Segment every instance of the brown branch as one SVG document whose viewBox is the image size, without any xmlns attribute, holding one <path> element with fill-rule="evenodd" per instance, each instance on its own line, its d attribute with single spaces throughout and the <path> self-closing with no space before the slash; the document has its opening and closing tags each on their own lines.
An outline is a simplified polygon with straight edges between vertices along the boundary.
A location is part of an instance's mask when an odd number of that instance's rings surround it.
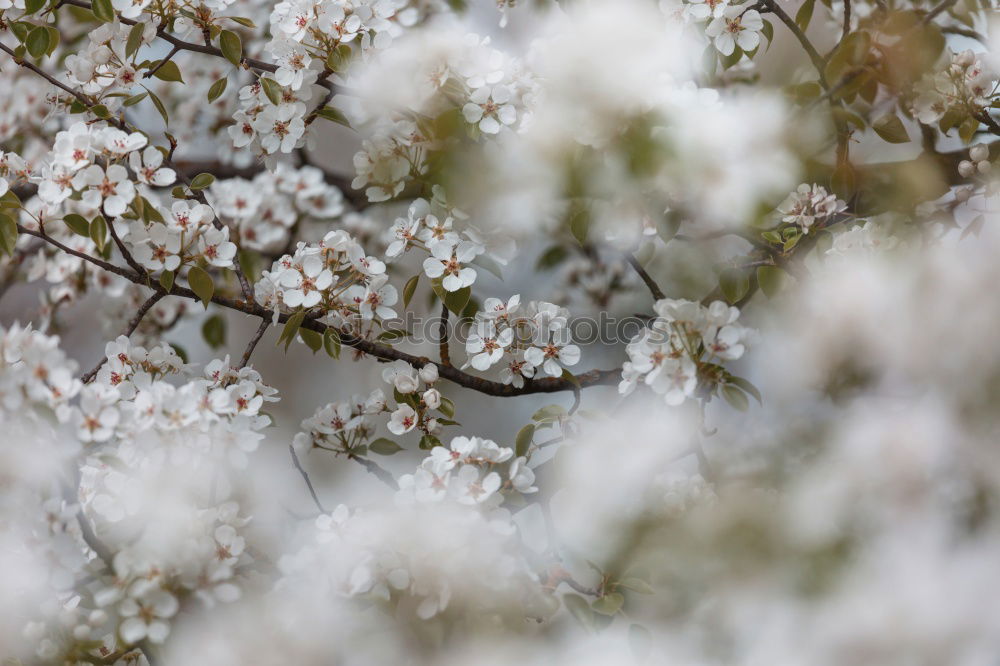
<svg viewBox="0 0 1000 666">
<path fill-rule="evenodd" d="M 450 366 L 452 365 L 450 357 L 448 327 L 449 315 L 449 311 L 446 304 L 442 303 L 442 310 L 438 332 L 440 333 L 439 349 L 440 360 L 443 365 Z"/>
<path fill-rule="evenodd" d="M 803 32 L 790 16 L 782 9 L 776 0 L 761 0 L 763 6 L 778 17 L 795 36 L 809 57 L 818 74 L 818 80 L 824 89 L 828 88 L 827 82 L 825 78 L 825 62 Z"/>
<path fill-rule="evenodd" d="M 946 11 L 956 4 L 957 0 L 943 0 L 939 4 L 930 10 L 924 17 L 923 21 L 925 24 L 929 23 L 940 14 Z"/>
<path fill-rule="evenodd" d="M 147 79 L 152 77 L 164 66 L 182 49 L 178 46 L 175 45 L 167 55 L 154 67 L 143 74 L 143 78 Z"/>
<path fill-rule="evenodd" d="M 526 380 L 521 388 L 468 374 L 456 368 L 432 361 L 426 357 L 417 356 L 377 342 L 357 337 L 350 333 L 321 323 L 315 319 L 306 318 L 301 327 L 323 334 L 330 327 L 339 334 L 342 344 L 379 359 L 390 361 L 401 360 L 418 369 L 430 364 L 436 365 L 441 377 L 453 383 L 487 395 L 505 397 L 576 390 L 578 384 L 580 388 L 615 385 L 620 378 L 620 368 L 601 370 L 596 369 L 575 376 L 575 382 L 559 377 Z M 60 249 L 103 269 L 121 276 L 137 284 L 147 286 L 145 278 L 132 271 L 70 248 L 48 236 L 18 225 L 19 232 L 40 238 Z M 230 298 L 217 293 L 212 296 L 211 301 L 223 307 L 271 321 L 273 312 L 256 303 Z M 191 290 L 174 283 L 167 294 L 199 302 L 201 298 Z M 286 322 L 290 314 L 279 314 L 278 323 Z"/>
<path fill-rule="evenodd" d="M 373 461 L 366 458 L 351 455 L 350 458 L 362 465 L 365 469 L 391 488 L 398 491 L 398 484 L 392 475 Z"/>
</svg>

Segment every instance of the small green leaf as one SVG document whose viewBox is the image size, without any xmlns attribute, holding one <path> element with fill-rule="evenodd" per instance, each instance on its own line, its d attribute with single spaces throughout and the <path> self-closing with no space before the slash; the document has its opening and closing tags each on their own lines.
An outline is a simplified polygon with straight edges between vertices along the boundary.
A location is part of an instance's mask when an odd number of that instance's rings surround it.
<svg viewBox="0 0 1000 666">
<path fill-rule="evenodd" d="M 305 316 L 304 312 L 300 311 L 295 313 L 288 318 L 276 344 L 285 343 L 285 351 L 287 352 L 289 346 L 296 336 L 300 328 Z"/>
<path fill-rule="evenodd" d="M 473 259 L 471 263 L 488 271 L 498 278 L 503 280 L 502 267 L 497 261 L 485 255 L 479 255 Z"/>
<path fill-rule="evenodd" d="M 624 596 L 620 593 L 614 592 L 606 595 L 596 600 L 591 604 L 591 608 L 598 613 L 607 616 L 611 616 L 620 611 L 624 604 Z"/>
<path fill-rule="evenodd" d="M 454 402 L 450 399 L 442 396 L 440 406 L 438 409 L 440 412 L 449 418 L 454 418 L 455 414 L 455 407 Z"/>
<path fill-rule="evenodd" d="M 422 450 L 431 450 L 438 446 L 444 446 L 439 439 L 432 435 L 426 434 L 421 437 L 419 444 L 419 448 Z"/>
<path fill-rule="evenodd" d="M 140 102 L 149 95 L 145 92 L 127 98 L 123 103 L 123 106 L 130 107 Z"/>
<path fill-rule="evenodd" d="M 173 286 L 175 277 L 175 273 L 172 271 L 163 271 L 160 275 L 159 279 L 159 283 L 163 288 L 166 292 L 170 292 Z"/>
<path fill-rule="evenodd" d="M 28 51 L 33 57 L 38 58 L 42 56 L 47 52 L 50 42 L 49 32 L 42 26 L 37 26 L 28 35 L 25 41 L 25 45 Z"/>
<path fill-rule="evenodd" d="M 125 52 L 127 57 L 131 58 L 138 51 L 142 44 L 143 35 L 145 27 L 145 23 L 138 22 L 130 29 L 126 44 L 126 48 Z"/>
<path fill-rule="evenodd" d="M 553 268 L 567 259 L 569 255 L 568 249 L 560 245 L 553 245 L 543 252 L 536 262 L 536 270 L 545 270 Z"/>
<path fill-rule="evenodd" d="M 225 17 L 230 20 L 241 25 L 252 29 L 256 28 L 256 24 L 251 19 L 244 17 Z"/>
<path fill-rule="evenodd" d="M 749 381 L 743 378 L 734 376 L 730 376 L 727 381 L 729 383 L 738 387 L 755 398 L 759 404 L 763 405 L 762 396 L 758 388 Z"/>
<path fill-rule="evenodd" d="M 815 4 L 815 0 L 806 0 L 800 7 L 796 13 L 795 22 L 804 33 L 807 30 L 813 14 Z"/>
<path fill-rule="evenodd" d="M 378 438 L 369 444 L 369 451 L 377 454 L 386 456 L 394 454 L 404 449 L 395 442 L 386 438 Z"/>
<path fill-rule="evenodd" d="M 783 278 L 783 271 L 776 266 L 759 266 L 756 271 L 757 281 L 759 286 L 763 292 L 768 298 L 772 298 L 780 289 Z"/>
<path fill-rule="evenodd" d="M 11 216 L 4 214 L 0 214 L 0 251 L 8 255 L 13 255 L 18 235 L 17 225 L 15 221 Z"/>
<path fill-rule="evenodd" d="M 211 173 L 200 173 L 193 178 L 189 186 L 193 190 L 202 190 L 212 185 L 216 179 Z"/>
<path fill-rule="evenodd" d="M 41 9 L 45 4 L 47 0 L 25 0 L 25 15 L 33 14 Z"/>
<path fill-rule="evenodd" d="M 639 578 L 633 577 L 627 577 L 618 582 L 618 585 L 623 588 L 642 594 L 653 594 L 654 591 L 651 585 L 647 582 Z"/>
<path fill-rule="evenodd" d="M 222 77 L 213 83 L 209 89 L 207 95 L 207 99 L 210 104 L 221 96 L 225 91 L 227 87 L 228 81 L 227 77 Z"/>
<path fill-rule="evenodd" d="M 242 57 L 242 44 L 239 35 L 233 31 L 223 30 L 220 34 L 219 38 L 220 48 L 225 58 L 231 62 L 235 66 L 239 67 Z"/>
<path fill-rule="evenodd" d="M 90 224 L 83 216 L 76 214 L 69 214 L 62 219 L 69 229 L 78 235 L 89 238 L 90 236 Z"/>
<path fill-rule="evenodd" d="M 728 384 L 721 387 L 722 396 L 726 402 L 739 411 L 744 412 L 749 408 L 749 402 L 747 396 L 743 391 L 731 384 Z"/>
<path fill-rule="evenodd" d="M 96 18 L 102 22 L 109 23 L 115 20 L 115 14 L 111 0 L 93 0 L 92 5 L 92 10 Z"/>
<path fill-rule="evenodd" d="M 533 440 L 534 433 L 536 428 L 534 424 L 527 424 L 518 431 L 515 440 L 515 456 L 524 456 L 526 455 Z"/>
<path fill-rule="evenodd" d="M 720 274 L 719 283 L 720 289 L 728 302 L 732 304 L 738 302 L 749 290 L 749 278 L 744 271 L 737 269 L 727 269 Z"/>
<path fill-rule="evenodd" d="M 150 98 L 163 120 L 165 124 L 169 124 L 169 115 L 164 105 L 157 95 L 147 88 L 146 89 Z"/>
<path fill-rule="evenodd" d="M 905 143 L 911 141 L 902 122 L 896 114 L 888 114 L 878 119 L 873 122 L 872 126 L 875 132 L 884 140 L 890 143 Z"/>
<path fill-rule="evenodd" d="M 187 275 L 187 280 L 190 287 L 199 298 L 206 309 L 214 294 L 215 288 L 213 279 L 205 270 L 197 266 L 192 266 Z"/>
<path fill-rule="evenodd" d="M 418 273 L 409 279 L 404 286 L 403 291 L 403 307 L 407 309 L 418 285 L 421 273 Z"/>
<path fill-rule="evenodd" d="M 259 80 L 263 90 L 268 99 L 276 106 L 281 103 L 282 95 L 282 87 L 273 79 L 265 77 L 261 77 Z"/>
<path fill-rule="evenodd" d="M 225 345 L 226 339 L 226 322 L 223 316 L 216 314 L 207 318 L 204 322 L 201 328 L 202 335 L 207 344 L 214 350 Z"/>
<path fill-rule="evenodd" d="M 320 117 L 345 126 L 350 128 L 351 126 L 349 121 L 343 113 L 334 107 L 326 106 L 317 110 L 316 114 Z"/>
<path fill-rule="evenodd" d="M 568 415 L 567 409 L 559 405 L 549 405 L 540 409 L 533 414 L 532 420 L 540 423 L 556 421 Z"/>
<path fill-rule="evenodd" d="M 173 60 L 165 62 L 162 66 L 158 66 L 154 74 L 155 77 L 161 80 L 171 82 L 183 82 L 182 76 L 178 66 Z"/>
<path fill-rule="evenodd" d="M 107 119 L 111 117 L 111 114 L 109 110 L 106 106 L 102 104 L 91 106 L 90 111 L 97 117 L 103 119 Z"/>
<path fill-rule="evenodd" d="M 471 287 L 465 287 L 453 292 L 445 292 L 443 299 L 448 310 L 457 315 L 461 315 L 464 309 L 468 303 L 471 296 Z"/>
<path fill-rule="evenodd" d="M 589 231 L 589 226 L 590 218 L 589 214 L 585 208 L 579 208 L 572 213 L 569 221 L 571 233 L 574 237 L 581 245 L 586 243 Z"/>
<path fill-rule="evenodd" d="M 319 332 L 304 328 L 300 328 L 298 332 L 300 337 L 306 345 L 314 354 L 322 348 L 324 342 L 323 337 Z"/>
<path fill-rule="evenodd" d="M 323 341 L 323 345 L 326 352 L 329 356 L 335 359 L 339 359 L 341 350 L 341 342 L 339 334 L 335 329 L 329 327 L 324 331 Z"/>
<path fill-rule="evenodd" d="M 89 228 L 89 236 L 94 242 L 100 252 L 103 252 L 107 238 L 108 231 L 107 226 L 107 222 L 103 216 L 97 215 L 91 222 Z"/>
</svg>

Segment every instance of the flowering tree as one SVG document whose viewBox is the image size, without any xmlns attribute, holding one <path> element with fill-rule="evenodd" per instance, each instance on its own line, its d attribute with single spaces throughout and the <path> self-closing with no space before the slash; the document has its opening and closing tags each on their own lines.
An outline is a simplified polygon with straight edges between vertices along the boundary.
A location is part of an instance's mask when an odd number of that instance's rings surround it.
<svg viewBox="0 0 1000 666">
<path fill-rule="evenodd" d="M 994 663 L 1000 642 L 996 613 L 1000 472 L 995 443 L 1000 365 L 987 340 L 1000 318 L 992 175 L 1000 56 L 990 50 L 992 3 L 973 0 L 614 0 L 0 0 L 0 526 L 0 657 L 12 664 L 557 663 Z M 218 357 L 190 358 L 179 343 L 193 327 Z M 300 414 L 279 397 L 296 390 L 313 398 Z M 279 354 L 291 370 L 262 373 L 261 358 Z M 323 380 L 303 391 L 306 364 L 322 367 Z M 107 341 L 100 354 L 85 341 L 99 333 Z"/>
</svg>

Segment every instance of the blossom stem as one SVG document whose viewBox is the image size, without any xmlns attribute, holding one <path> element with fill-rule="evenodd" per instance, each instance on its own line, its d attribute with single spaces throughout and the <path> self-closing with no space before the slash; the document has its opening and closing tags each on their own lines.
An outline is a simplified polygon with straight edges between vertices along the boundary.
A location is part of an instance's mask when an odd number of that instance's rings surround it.
<svg viewBox="0 0 1000 666">
<path fill-rule="evenodd" d="M 324 514 L 328 512 L 323 506 L 310 479 L 308 474 L 301 464 L 299 459 L 292 445 L 290 445 L 289 450 L 295 467 L 304 480 L 314 503 L 322 514 Z"/>
<path fill-rule="evenodd" d="M 243 355 L 238 370 L 246 367 L 256 347 L 270 323 L 267 319 L 263 319 L 257 329 L 254 335 L 251 339 Z"/>
</svg>

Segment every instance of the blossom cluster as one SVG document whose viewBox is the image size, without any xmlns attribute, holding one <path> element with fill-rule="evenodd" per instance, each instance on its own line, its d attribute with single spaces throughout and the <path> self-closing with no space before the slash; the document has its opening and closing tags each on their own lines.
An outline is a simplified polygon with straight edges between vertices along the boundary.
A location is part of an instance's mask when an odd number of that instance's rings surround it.
<svg viewBox="0 0 1000 666">
<path fill-rule="evenodd" d="M 376 430 L 376 424 L 372 417 L 385 411 L 386 407 L 385 396 L 381 389 L 376 389 L 366 397 L 357 395 L 346 401 L 336 401 L 319 408 L 312 416 L 302 421 L 301 425 L 302 431 L 296 434 L 293 440 L 295 450 L 303 453 L 313 448 L 329 450 L 339 454 L 357 454 L 367 443 Z"/>
<path fill-rule="evenodd" d="M 531 301 L 521 310 L 520 295 L 515 295 L 506 301 L 488 297 L 476 317 L 474 328 L 466 342 L 467 362 L 463 367 L 472 367 L 483 372 L 500 363 L 500 380 L 519 388 L 539 370 L 552 377 L 562 376 L 566 369 L 579 362 L 581 354 L 579 347 L 573 343 L 569 325 L 569 313 L 567 309 L 542 301 Z"/>
<path fill-rule="evenodd" d="M 388 282 L 385 263 L 374 257 L 367 255 L 359 243 L 343 230 L 328 232 L 318 244 L 299 242 L 294 254 L 283 256 L 274 262 L 270 270 L 264 272 L 255 286 L 256 300 L 274 311 L 276 317 L 280 311 L 308 310 L 316 307 L 324 314 L 325 320 L 336 326 L 357 325 L 377 319 L 383 321 L 394 318 L 396 314 L 392 307 L 398 299 L 397 289 Z"/>
<path fill-rule="evenodd" d="M 977 109 L 987 108 L 995 98 L 999 75 L 987 64 L 982 55 L 967 50 L 951 54 L 950 62 L 944 69 L 927 74 L 917 85 L 912 103 L 913 113 L 921 123 L 928 125 L 944 122 L 945 117 L 949 116 L 947 129 L 962 124 Z"/>
<path fill-rule="evenodd" d="M 454 409 L 452 403 L 442 396 L 439 390 L 433 387 L 439 377 L 437 365 L 429 363 L 418 369 L 401 360 L 388 365 L 383 371 L 382 376 L 383 380 L 392 385 L 394 398 L 398 404 L 394 407 L 386 406 L 385 409 L 391 413 L 387 428 L 395 435 L 402 435 L 415 430 L 423 433 L 422 447 L 429 448 L 439 443 L 436 437 L 443 425 L 452 424 L 450 417 L 454 416 Z M 433 414 L 434 410 L 441 413 L 437 415 Z"/>
<path fill-rule="evenodd" d="M 124 93 L 127 97 L 138 84 L 141 76 L 133 59 L 125 55 L 132 26 L 116 21 L 104 24 L 87 34 L 85 47 L 68 55 L 65 63 L 67 76 L 70 82 L 79 86 L 84 93 L 92 95 L 96 94 L 104 96 L 110 93 Z M 156 25 L 151 21 L 145 23 L 141 35 L 141 45 L 151 44 L 156 37 Z M 112 109 L 121 105 L 125 98 L 115 97 L 102 97 Z M 142 7 L 129 2 L 129 6 Z"/>
<path fill-rule="evenodd" d="M 630 360 L 624 362 L 619 392 L 628 395 L 641 382 L 663 397 L 667 405 L 676 406 L 695 396 L 699 387 L 699 372 L 703 366 L 720 361 L 732 361 L 741 358 L 756 335 L 754 330 L 738 324 L 739 310 L 721 301 L 716 301 L 707 306 L 691 301 L 679 299 L 662 299 L 653 304 L 657 317 L 625 347 Z"/>
<path fill-rule="evenodd" d="M 497 507 L 503 500 L 503 494 L 512 490 L 525 494 L 536 492 L 534 473 L 523 456 L 515 458 L 513 449 L 499 446 L 493 441 L 476 437 L 454 437 L 449 446 L 435 446 L 414 473 L 401 476 L 398 480 L 399 490 L 396 495 L 396 501 L 404 504 L 451 501 L 461 504 Z"/>
<path fill-rule="evenodd" d="M 778 208 L 784 223 L 797 226 L 807 235 L 812 227 L 821 229 L 839 214 L 844 212 L 847 207 L 846 203 L 834 194 L 828 192 L 823 186 L 816 184 L 801 184 Z"/>
</svg>

